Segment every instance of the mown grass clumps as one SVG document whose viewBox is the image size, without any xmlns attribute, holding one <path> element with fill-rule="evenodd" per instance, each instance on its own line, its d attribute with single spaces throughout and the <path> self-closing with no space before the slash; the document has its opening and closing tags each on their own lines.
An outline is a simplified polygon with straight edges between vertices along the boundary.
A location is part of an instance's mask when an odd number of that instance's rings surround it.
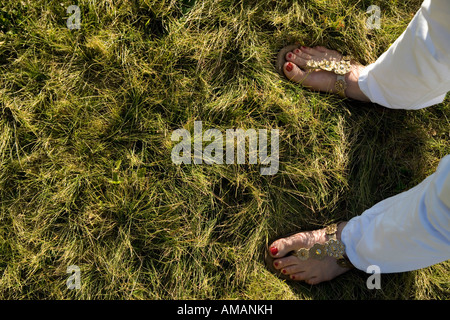
<svg viewBox="0 0 450 320">
<path fill-rule="evenodd" d="M 448 298 L 448 262 L 406 274 L 382 275 L 382 290 L 367 290 L 365 273 L 352 271 L 332 282 L 313 287 L 302 284 L 287 285 L 265 270 L 262 253 L 268 239 L 295 230 L 305 230 L 357 215 L 377 202 L 412 187 L 434 171 L 439 160 L 449 152 L 449 101 L 421 111 L 394 111 L 311 92 L 280 78 L 274 70 L 274 56 L 283 45 L 297 41 L 308 46 L 323 45 L 352 55 L 364 63 L 371 63 L 399 36 L 420 5 L 420 1 L 378 1 L 382 14 L 382 29 L 365 29 L 369 1 L 344 0 L 322 1 L 126 1 L 77 0 L 81 13 L 81 29 L 69 30 L 66 25 L 68 2 L 38 0 L 34 1 L 1 1 L 0 15 L 0 297 L 4 299 L 204 299 L 312 299 L 335 298 L 360 299 L 443 299 Z M 261 176 L 258 165 L 173 165 L 171 133 L 178 128 L 192 129 L 195 120 L 201 120 L 205 129 L 278 129 L 280 133 L 280 170 L 274 176 Z M 67 266 L 76 265 L 81 269 L 81 290 L 66 288 Z"/>
</svg>

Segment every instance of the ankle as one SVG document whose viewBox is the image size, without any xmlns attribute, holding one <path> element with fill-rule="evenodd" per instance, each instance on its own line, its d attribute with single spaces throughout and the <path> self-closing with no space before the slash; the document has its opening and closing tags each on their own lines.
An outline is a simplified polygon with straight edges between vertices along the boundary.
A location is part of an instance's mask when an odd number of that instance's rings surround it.
<svg viewBox="0 0 450 320">
<path fill-rule="evenodd" d="M 352 99 L 365 102 L 370 102 L 370 101 L 367 97 L 361 90 L 358 83 L 359 76 L 362 71 L 364 67 L 360 65 L 358 65 L 353 67 L 351 71 L 345 75 L 345 80 L 347 84 L 347 88 L 345 91 L 346 96 Z"/>
<path fill-rule="evenodd" d="M 336 239 L 342 242 L 341 239 L 341 235 L 344 228 L 348 222 L 346 221 L 338 223 L 337 228 L 336 235 Z M 344 257 L 347 258 L 347 256 L 348 255 L 344 254 Z"/>
</svg>

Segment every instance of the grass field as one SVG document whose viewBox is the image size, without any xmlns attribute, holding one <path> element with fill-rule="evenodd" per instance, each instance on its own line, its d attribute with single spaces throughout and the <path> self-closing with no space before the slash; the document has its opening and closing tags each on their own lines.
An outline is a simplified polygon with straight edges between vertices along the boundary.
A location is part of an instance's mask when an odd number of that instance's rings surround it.
<svg viewBox="0 0 450 320">
<path fill-rule="evenodd" d="M 274 70 L 274 57 L 282 46 L 295 42 L 310 46 L 321 45 L 350 54 L 364 64 L 374 62 L 404 30 L 422 1 L 353 0 L 275 1 L 193 0 L 189 1 L 109 0 L 52 1 L 38 0 L 1 0 L 0 15 L 0 299 L 449 299 L 449 261 L 415 272 L 382 275 L 381 290 L 369 290 L 366 286 L 367 273 L 354 270 L 328 283 L 315 286 L 284 283 L 265 269 L 262 254 L 268 239 L 293 231 L 314 229 L 334 221 L 350 219 L 381 200 L 413 187 L 434 171 L 440 159 L 450 152 L 450 101 L 419 111 L 389 110 L 373 104 L 364 104 L 306 90 L 282 79 Z M 262 176 L 259 165 L 243 164 L 203 165 L 176 165 L 171 161 L 172 132 L 181 127 L 191 131 L 195 120 L 201 120 L 205 129 L 278 129 L 280 134 L 280 168 L 276 175 Z M 381 29 L 366 29 L 367 8 L 374 3 L 381 8 Z M 65 286 L 71 264 L 80 267 L 81 289 L 70 290 Z M 80 6 L 81 28 L 70 30 L 66 24 L 70 4 Z"/>
</svg>

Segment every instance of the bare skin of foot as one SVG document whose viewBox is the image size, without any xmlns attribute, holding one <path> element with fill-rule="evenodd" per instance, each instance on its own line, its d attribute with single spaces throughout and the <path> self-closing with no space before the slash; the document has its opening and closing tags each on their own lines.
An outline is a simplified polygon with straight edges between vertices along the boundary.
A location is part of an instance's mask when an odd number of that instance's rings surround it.
<svg viewBox="0 0 450 320">
<path fill-rule="evenodd" d="M 296 281 L 303 281 L 312 285 L 331 280 L 340 275 L 350 270 L 349 268 L 344 268 L 338 265 L 335 258 L 327 256 L 322 260 L 310 259 L 302 261 L 297 257 L 292 255 L 288 255 L 289 252 L 303 248 L 310 248 L 316 243 L 324 244 L 328 239 L 324 228 L 312 231 L 301 232 L 288 237 L 279 239 L 273 242 L 269 248 L 270 255 L 274 258 L 273 264 L 275 268 Z M 341 233 L 347 222 L 343 222 L 338 225 L 338 229 L 336 233 L 336 239 L 341 240 Z"/>
<path fill-rule="evenodd" d="M 311 70 L 306 68 L 308 60 L 320 61 L 324 59 L 340 61 L 343 57 L 339 52 L 320 46 L 312 48 L 302 46 L 286 54 L 285 58 L 286 62 L 283 67 L 284 73 L 289 80 L 299 83 L 304 86 L 315 90 L 330 93 L 337 93 L 334 86 L 337 79 L 337 75 L 330 71 L 320 70 Z M 370 101 L 360 89 L 358 83 L 359 75 L 364 68 L 363 66 L 352 60 L 351 61 L 351 71 L 345 75 L 345 80 L 347 84 L 347 88 L 345 92 L 346 97 L 361 101 L 368 102 Z"/>
</svg>

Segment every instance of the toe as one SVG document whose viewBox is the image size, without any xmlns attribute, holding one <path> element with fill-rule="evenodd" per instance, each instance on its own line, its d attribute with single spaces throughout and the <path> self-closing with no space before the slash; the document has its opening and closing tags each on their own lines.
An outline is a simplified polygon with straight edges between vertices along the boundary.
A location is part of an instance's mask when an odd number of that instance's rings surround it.
<svg viewBox="0 0 450 320">
<path fill-rule="evenodd" d="M 295 63 L 296 65 L 296 60 L 297 56 L 293 52 L 289 52 L 287 53 L 286 53 L 285 57 L 286 61 Z"/>
<path fill-rule="evenodd" d="M 296 64 L 291 62 L 286 62 L 283 67 L 284 73 L 289 80 L 296 82 L 301 82 L 305 80 L 308 74 L 304 71 L 299 68 Z"/>
<path fill-rule="evenodd" d="M 297 264 L 299 260 L 294 256 L 288 256 L 286 257 L 274 260 L 273 264 L 276 269 L 280 269 L 284 268 Z"/>
<path fill-rule="evenodd" d="M 323 53 L 327 52 L 328 49 L 326 47 L 320 46 L 316 46 L 315 49 Z"/>
<path fill-rule="evenodd" d="M 305 271 L 303 266 L 301 265 L 303 264 L 295 264 L 290 266 L 284 267 L 281 270 L 281 272 L 284 274 L 289 275 L 293 274 L 302 273 Z"/>
<path fill-rule="evenodd" d="M 341 54 L 335 50 L 332 50 L 322 46 L 315 46 L 314 48 L 304 47 L 300 48 L 302 52 L 311 56 L 311 59 L 324 59 L 322 58 L 339 60 L 342 58 L 342 54 Z"/>
<path fill-rule="evenodd" d="M 306 66 L 308 58 L 305 58 L 306 54 L 303 54 L 301 51 L 297 54 L 293 52 L 290 52 L 286 54 L 286 57 L 285 57 L 288 62 L 291 62 L 295 64 L 300 67 L 302 67 Z"/>
<path fill-rule="evenodd" d="M 285 257 L 289 252 L 297 250 L 304 247 L 311 247 L 311 241 L 317 242 L 317 239 L 311 236 L 311 234 L 307 232 L 302 232 L 297 234 L 284 238 L 279 239 L 273 242 L 269 248 L 271 255 L 275 258 L 282 258 L 284 259 L 275 260 L 275 262 L 285 263 L 284 266 L 291 264 L 298 263 L 298 258 L 294 256 Z M 297 69 L 301 71 L 298 67 Z"/>
<path fill-rule="evenodd" d="M 318 277 L 314 276 L 309 278 L 308 278 L 304 280 L 307 283 L 311 285 L 315 285 L 320 283 L 321 282 L 322 282 Z"/>
<path fill-rule="evenodd" d="M 306 61 L 309 60 L 313 59 L 311 58 L 313 57 L 309 54 L 305 52 L 301 51 L 297 54 L 296 55 L 305 61 L 305 65 L 306 65 Z"/>
<path fill-rule="evenodd" d="M 296 272 L 298 273 L 294 273 L 290 275 L 290 278 L 293 280 L 299 281 L 303 281 L 307 279 L 306 273 L 304 272 Z"/>
<path fill-rule="evenodd" d="M 280 258 L 285 256 L 290 251 L 289 248 L 289 244 L 287 243 L 285 238 L 284 238 L 274 241 L 269 249 L 270 252 L 272 256 L 276 258 L 278 257 Z M 275 265 L 275 262 L 280 262 L 279 260 L 275 260 L 274 263 Z"/>
<path fill-rule="evenodd" d="M 312 48 L 303 46 L 299 49 L 305 54 L 309 54 L 307 55 L 312 56 L 322 55 L 322 52 L 315 47 L 316 48 Z"/>
</svg>

